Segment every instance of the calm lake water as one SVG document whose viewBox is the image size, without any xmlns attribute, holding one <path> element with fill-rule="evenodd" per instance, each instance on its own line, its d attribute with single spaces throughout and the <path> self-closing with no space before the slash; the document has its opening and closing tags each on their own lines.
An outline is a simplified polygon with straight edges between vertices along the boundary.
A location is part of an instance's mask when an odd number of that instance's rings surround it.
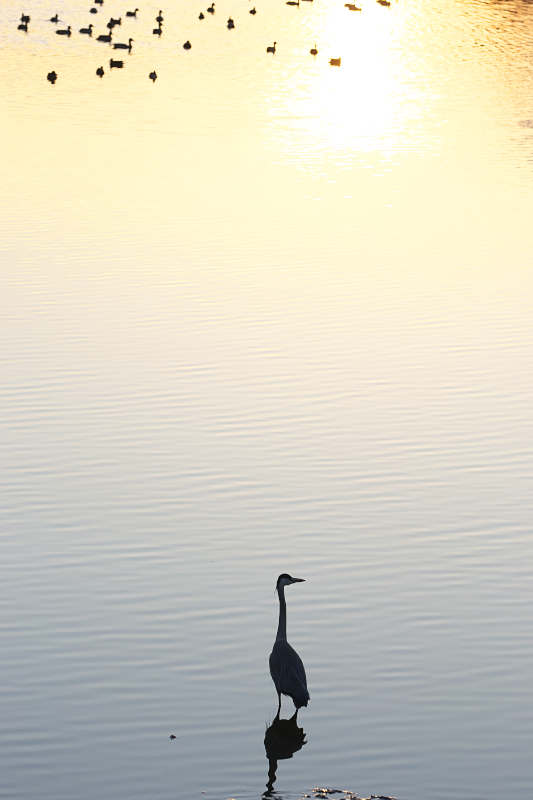
<svg viewBox="0 0 533 800">
<path fill-rule="evenodd" d="M 206 14 L 207 0 L 174 0 L 163 9 L 163 35 L 153 36 L 159 5 L 147 4 L 129 21 L 123 0 L 107 0 L 95 16 L 88 1 L 5 0 L 0 17 L 2 149 L 0 168 L 2 479 L 0 662 L 0 797 L 28 800 L 220 800 L 261 797 L 269 776 L 264 737 L 278 706 L 267 665 L 277 626 L 276 578 L 283 571 L 307 580 L 287 590 L 289 639 L 305 663 L 312 702 L 298 714 L 307 744 L 277 764 L 278 797 L 299 799 L 318 787 L 416 800 L 498 800 L 530 797 L 533 786 L 533 533 L 533 257 L 533 5 L 522 0 L 393 0 L 390 9 L 368 0 L 354 13 L 339 0 L 317 0 L 290 7 L 281 0 L 242 0 L 216 0 L 215 15 Z M 123 56 L 95 40 L 111 16 L 123 18 L 114 41 L 135 41 Z M 28 33 L 16 30 L 22 11 L 32 16 Z M 55 12 L 72 38 L 55 36 Z M 123 70 L 108 68 L 111 55 L 125 59 Z M 77 33 L 91 21 L 94 38 Z"/>
</svg>

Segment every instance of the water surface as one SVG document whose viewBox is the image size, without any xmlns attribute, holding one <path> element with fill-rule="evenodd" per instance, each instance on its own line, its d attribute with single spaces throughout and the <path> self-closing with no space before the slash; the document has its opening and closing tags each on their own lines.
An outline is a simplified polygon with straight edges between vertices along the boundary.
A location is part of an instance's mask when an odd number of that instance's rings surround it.
<svg viewBox="0 0 533 800">
<path fill-rule="evenodd" d="M 312 703 L 298 715 L 307 743 L 277 767 L 276 791 L 294 799 L 319 786 L 414 800 L 485 800 L 529 796 L 533 782 L 531 685 L 532 635 L 532 289 L 531 254 L 533 111 L 532 6 L 523 2 L 393 2 L 390 9 L 365 0 L 360 14 L 348 11 L 339 0 L 316 0 L 293 8 L 278 0 L 260 0 L 252 17 L 248 0 L 218 0 L 214 17 L 197 18 L 207 4 L 172 2 L 161 39 L 151 34 L 159 7 L 147 5 L 129 22 L 118 0 L 90 16 L 87 5 L 33 0 L 24 8 L 5 2 L 0 28 L 3 49 L 1 199 L 2 514 L 0 792 L 8 798 L 67 800 L 259 797 L 269 779 L 264 737 L 278 704 L 267 666 L 277 624 L 276 577 L 286 571 L 307 581 L 287 590 L 290 640 L 306 664 Z M 109 70 L 110 49 L 76 33 L 91 21 L 101 33 L 109 16 L 124 18 L 116 40 L 136 40 L 123 70 Z M 54 35 L 54 13 L 75 31 L 70 39 Z M 28 35 L 16 30 L 22 9 L 32 17 Z M 45 80 L 51 68 L 60 76 L 54 86 Z"/>
</svg>

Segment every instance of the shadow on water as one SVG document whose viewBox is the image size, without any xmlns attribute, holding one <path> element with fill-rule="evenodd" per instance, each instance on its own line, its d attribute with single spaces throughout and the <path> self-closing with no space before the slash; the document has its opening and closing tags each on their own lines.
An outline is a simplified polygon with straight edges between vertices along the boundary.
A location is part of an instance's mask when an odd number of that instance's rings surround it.
<svg viewBox="0 0 533 800">
<path fill-rule="evenodd" d="M 275 796 L 274 785 L 276 778 L 276 772 L 279 760 L 289 759 L 307 743 L 304 730 L 297 725 L 297 712 L 289 719 L 279 719 L 279 713 L 266 731 L 264 741 L 266 753 L 269 764 L 267 789 L 262 798 L 271 798 Z"/>
</svg>

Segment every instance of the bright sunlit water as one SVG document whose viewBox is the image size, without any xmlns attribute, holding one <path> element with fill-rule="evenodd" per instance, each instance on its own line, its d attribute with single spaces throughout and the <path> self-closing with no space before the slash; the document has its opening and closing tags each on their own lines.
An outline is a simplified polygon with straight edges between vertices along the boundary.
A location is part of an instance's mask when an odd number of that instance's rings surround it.
<svg viewBox="0 0 533 800">
<path fill-rule="evenodd" d="M 160 5 L 143 5 L 135 19 L 126 19 L 126 0 L 106 0 L 95 16 L 82 0 L 5 0 L 0 17 L 2 152 L 0 172 L 2 474 L 0 724 L 0 795 L 11 800 L 219 800 L 261 797 L 269 777 L 264 738 L 278 706 L 267 665 L 277 626 L 276 577 L 286 571 L 307 581 L 287 589 L 289 639 L 305 663 L 312 702 L 298 714 L 307 744 L 277 765 L 275 792 L 295 800 L 318 786 L 410 800 L 498 800 L 530 797 L 533 786 L 533 588 L 533 325 L 532 226 L 533 212 L 533 6 L 521 0 L 393 0 L 390 9 L 367 0 L 353 13 L 339 0 L 315 0 L 288 7 L 283 0 L 246 0 L 216 0 L 214 16 L 206 13 L 207 0 L 174 0 L 165 7 L 162 37 L 152 34 Z M 95 41 L 111 16 L 123 19 L 113 41 L 134 40 L 131 55 Z M 16 29 L 23 12 L 31 16 L 28 34 Z M 124 59 L 124 69 L 109 69 L 110 56 Z M 92 21 L 93 39 L 77 32 Z M 71 24 L 71 38 L 54 34 Z"/>
</svg>

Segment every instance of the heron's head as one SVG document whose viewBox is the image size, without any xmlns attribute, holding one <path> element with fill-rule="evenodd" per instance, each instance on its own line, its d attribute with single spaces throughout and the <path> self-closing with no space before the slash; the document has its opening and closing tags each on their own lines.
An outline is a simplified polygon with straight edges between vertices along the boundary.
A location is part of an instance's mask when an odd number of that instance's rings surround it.
<svg viewBox="0 0 533 800">
<path fill-rule="evenodd" d="M 277 581 L 276 590 L 279 591 L 280 587 L 284 587 L 298 582 L 304 582 L 305 579 L 294 578 L 286 573 L 284 573 L 279 576 Z"/>
</svg>

